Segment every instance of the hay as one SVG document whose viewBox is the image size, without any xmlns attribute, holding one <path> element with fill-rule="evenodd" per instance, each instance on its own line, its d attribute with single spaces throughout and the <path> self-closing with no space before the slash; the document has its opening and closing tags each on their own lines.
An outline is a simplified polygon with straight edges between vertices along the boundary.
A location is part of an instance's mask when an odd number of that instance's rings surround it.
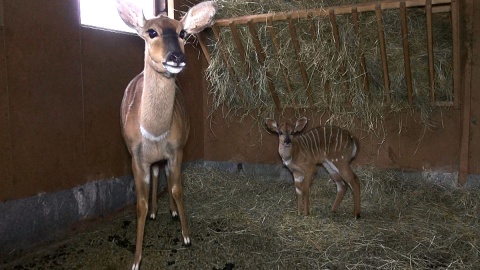
<svg viewBox="0 0 480 270">
<path fill-rule="evenodd" d="M 223 248 L 228 250 L 230 245 L 244 245 L 243 240 L 247 246 L 242 255 L 230 254 L 233 258 L 244 256 L 251 258 L 245 264 L 237 263 L 240 269 L 428 269 L 468 269 L 478 264 L 478 249 L 480 245 L 477 233 L 480 228 L 478 217 L 480 198 L 479 190 L 466 190 L 443 187 L 420 179 L 406 181 L 399 179 L 393 171 L 378 171 L 369 168 L 358 171 L 362 186 L 363 219 L 355 220 L 351 214 L 353 206 L 351 194 L 347 195 L 336 215 L 329 212 L 335 197 L 335 185 L 324 178 L 315 180 L 312 191 L 312 215 L 306 218 L 296 215 L 294 185 L 275 181 L 271 178 L 249 177 L 239 174 L 231 174 L 213 170 L 203 169 L 186 174 L 186 196 L 189 205 L 196 204 L 196 209 L 191 213 L 191 219 L 197 219 L 219 228 L 214 230 Z"/>
<path fill-rule="evenodd" d="M 480 242 L 479 232 L 480 190 L 470 190 L 445 187 L 420 179 L 403 180 L 392 171 L 380 171 L 367 168 L 355 169 L 362 184 L 362 219 L 356 220 L 352 216 L 353 203 L 349 191 L 336 214 L 329 213 L 335 197 L 335 185 L 324 176 L 317 176 L 313 182 L 311 201 L 311 216 L 305 217 L 296 215 L 296 202 L 293 183 L 280 182 L 270 177 L 248 176 L 242 173 L 231 173 L 200 167 L 190 167 L 183 172 L 184 186 L 184 198 L 193 246 L 186 248 L 181 245 L 180 224 L 171 220 L 168 210 L 168 196 L 160 197 L 157 221 L 147 221 L 144 243 L 142 269 L 476 269 L 480 262 L 479 254 Z M 96 227 L 96 231 L 86 232 L 58 245 L 53 249 L 43 248 L 32 256 L 0 268 L 5 269 L 124 269 L 132 263 L 136 228 L 135 210 L 121 218 Z"/>
<path fill-rule="evenodd" d="M 329 115 L 327 122 L 351 129 L 360 129 L 372 133 L 382 125 L 389 114 L 398 115 L 419 113 L 421 123 L 428 127 L 434 126 L 431 116 L 437 110 L 442 109 L 430 103 L 430 96 L 427 47 L 426 17 L 423 9 L 411 8 L 407 11 L 408 36 L 413 80 L 413 105 L 408 103 L 404 65 L 399 10 L 385 10 L 382 14 L 386 41 L 392 103 L 386 104 L 376 18 L 374 12 L 359 13 L 360 36 L 355 35 L 351 15 L 337 15 L 336 19 L 339 30 L 341 46 L 337 51 L 332 34 L 332 27 L 328 18 L 317 17 L 295 21 L 300 48 L 300 59 L 306 68 L 308 74 L 309 84 L 312 88 L 314 104 L 310 105 L 294 51 L 287 22 L 275 22 L 274 27 L 281 47 L 278 54 L 265 23 L 257 23 L 256 28 L 266 56 L 265 64 L 261 65 L 247 26 L 237 26 L 245 51 L 246 64 L 250 67 L 252 73 L 248 74 L 234 42 L 229 27 L 220 28 L 221 47 L 216 39 L 212 37 L 212 43 L 209 47 L 211 52 L 211 62 L 206 72 L 206 77 L 210 84 L 210 91 L 213 101 L 211 105 L 212 112 L 225 106 L 229 109 L 226 115 L 253 115 L 263 124 L 263 118 L 278 114 L 267 84 L 269 78 L 273 82 L 282 107 L 280 114 L 284 114 L 286 108 L 294 108 L 297 115 L 303 114 L 307 108 Z M 435 82 L 435 100 L 453 102 L 452 69 L 452 36 L 449 14 L 433 14 Z M 221 1 L 217 18 L 228 18 L 250 14 L 258 14 L 299 9 L 309 9 L 344 4 L 348 4 L 371 1 L 314 1 L 310 0 L 296 1 L 271 0 L 267 1 Z M 364 74 L 360 64 L 360 55 L 365 55 L 367 74 L 370 85 L 370 94 L 365 92 L 363 82 Z M 283 74 L 283 70 L 287 71 L 294 93 L 289 93 Z M 223 58 L 222 49 L 226 52 L 229 64 L 234 72 L 233 76 Z M 266 77 L 269 71 L 271 78 Z"/>
</svg>

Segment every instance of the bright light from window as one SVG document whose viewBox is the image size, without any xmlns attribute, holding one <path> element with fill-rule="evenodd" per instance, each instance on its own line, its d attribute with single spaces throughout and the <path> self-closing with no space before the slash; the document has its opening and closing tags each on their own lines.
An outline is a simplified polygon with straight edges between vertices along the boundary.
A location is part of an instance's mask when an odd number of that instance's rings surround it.
<svg viewBox="0 0 480 270">
<path fill-rule="evenodd" d="M 134 33 L 136 32 L 127 26 L 121 19 L 118 14 L 116 7 L 116 0 L 80 0 L 81 24 L 83 25 L 98 28 L 110 30 Z M 143 9 L 144 14 L 147 19 L 153 17 L 154 13 L 154 0 L 135 0 L 134 2 L 139 4 Z"/>
</svg>

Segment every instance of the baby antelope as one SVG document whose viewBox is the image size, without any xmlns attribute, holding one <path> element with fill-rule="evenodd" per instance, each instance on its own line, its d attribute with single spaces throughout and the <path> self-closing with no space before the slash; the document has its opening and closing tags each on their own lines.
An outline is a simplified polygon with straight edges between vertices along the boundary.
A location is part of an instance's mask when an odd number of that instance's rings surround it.
<svg viewBox="0 0 480 270">
<path fill-rule="evenodd" d="M 348 184 L 353 191 L 354 209 L 353 213 L 356 218 L 360 218 L 360 184 L 357 176 L 353 171 L 350 165 L 351 160 L 355 157 L 357 150 L 357 145 L 353 136 L 347 131 L 338 127 L 332 126 L 320 126 L 298 136 L 296 134 L 303 130 L 307 122 L 307 118 L 304 117 L 297 120 L 295 125 L 286 122 L 278 125 L 274 119 L 266 118 L 266 124 L 268 129 L 278 134 L 279 138 L 279 146 L 278 150 L 285 166 L 293 173 L 295 188 L 297 195 L 297 211 L 300 216 L 303 205 L 303 213 L 305 216 L 309 215 L 309 206 L 310 188 L 316 169 L 317 164 L 322 164 L 336 184 L 337 188 L 337 195 L 332 207 L 332 213 L 337 210 L 345 194 Z"/>
</svg>

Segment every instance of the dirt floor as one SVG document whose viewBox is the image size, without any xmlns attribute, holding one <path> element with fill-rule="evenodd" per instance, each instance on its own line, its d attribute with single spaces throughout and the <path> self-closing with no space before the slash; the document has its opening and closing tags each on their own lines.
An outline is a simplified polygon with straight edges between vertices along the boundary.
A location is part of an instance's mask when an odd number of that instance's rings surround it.
<svg viewBox="0 0 480 270">
<path fill-rule="evenodd" d="M 147 221 L 142 264 L 142 269 L 359 269 L 473 269 L 480 265 L 479 243 L 480 190 L 467 190 L 442 187 L 422 180 L 399 180 L 393 172 L 357 171 L 362 184 L 362 219 L 356 220 L 352 216 L 353 204 L 350 190 L 336 214 L 329 213 L 335 197 L 335 185 L 322 176 L 317 176 L 312 188 L 311 213 L 309 217 L 297 216 L 293 183 L 280 182 L 273 179 L 233 174 L 205 168 L 191 168 L 184 172 L 185 201 L 193 246 L 186 248 L 182 246 L 179 222 L 171 219 L 167 204 L 167 195 L 159 198 L 159 212 L 156 221 Z M 131 269 L 135 238 L 136 219 L 134 210 L 127 210 L 118 217 L 60 242 L 2 266 L 2 269 Z"/>
</svg>

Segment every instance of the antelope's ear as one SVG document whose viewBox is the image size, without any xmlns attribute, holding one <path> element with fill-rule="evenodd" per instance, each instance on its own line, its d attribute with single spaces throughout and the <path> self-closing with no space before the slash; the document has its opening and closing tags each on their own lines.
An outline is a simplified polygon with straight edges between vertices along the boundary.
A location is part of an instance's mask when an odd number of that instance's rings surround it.
<svg viewBox="0 0 480 270">
<path fill-rule="evenodd" d="M 183 28 L 187 33 L 192 34 L 198 33 L 206 28 L 211 27 L 214 23 L 214 17 L 216 13 L 217 9 L 217 3 L 213 1 L 205 1 L 207 2 L 202 2 L 190 8 L 186 15 L 179 21 L 183 24 Z"/>
<path fill-rule="evenodd" d="M 122 20 L 131 28 L 135 29 L 139 34 L 145 23 L 145 18 L 142 10 L 139 6 L 132 2 L 128 0 L 117 0 L 117 10 Z"/>
<path fill-rule="evenodd" d="M 278 130 L 277 124 L 275 120 L 270 118 L 266 118 L 266 122 L 265 120 L 266 125 L 270 131 L 275 132 L 275 134 Z"/>
<path fill-rule="evenodd" d="M 299 119 L 296 122 L 296 123 L 294 131 L 295 133 L 299 132 L 304 129 L 306 124 L 307 124 L 307 118 L 305 117 L 303 117 Z"/>
</svg>

